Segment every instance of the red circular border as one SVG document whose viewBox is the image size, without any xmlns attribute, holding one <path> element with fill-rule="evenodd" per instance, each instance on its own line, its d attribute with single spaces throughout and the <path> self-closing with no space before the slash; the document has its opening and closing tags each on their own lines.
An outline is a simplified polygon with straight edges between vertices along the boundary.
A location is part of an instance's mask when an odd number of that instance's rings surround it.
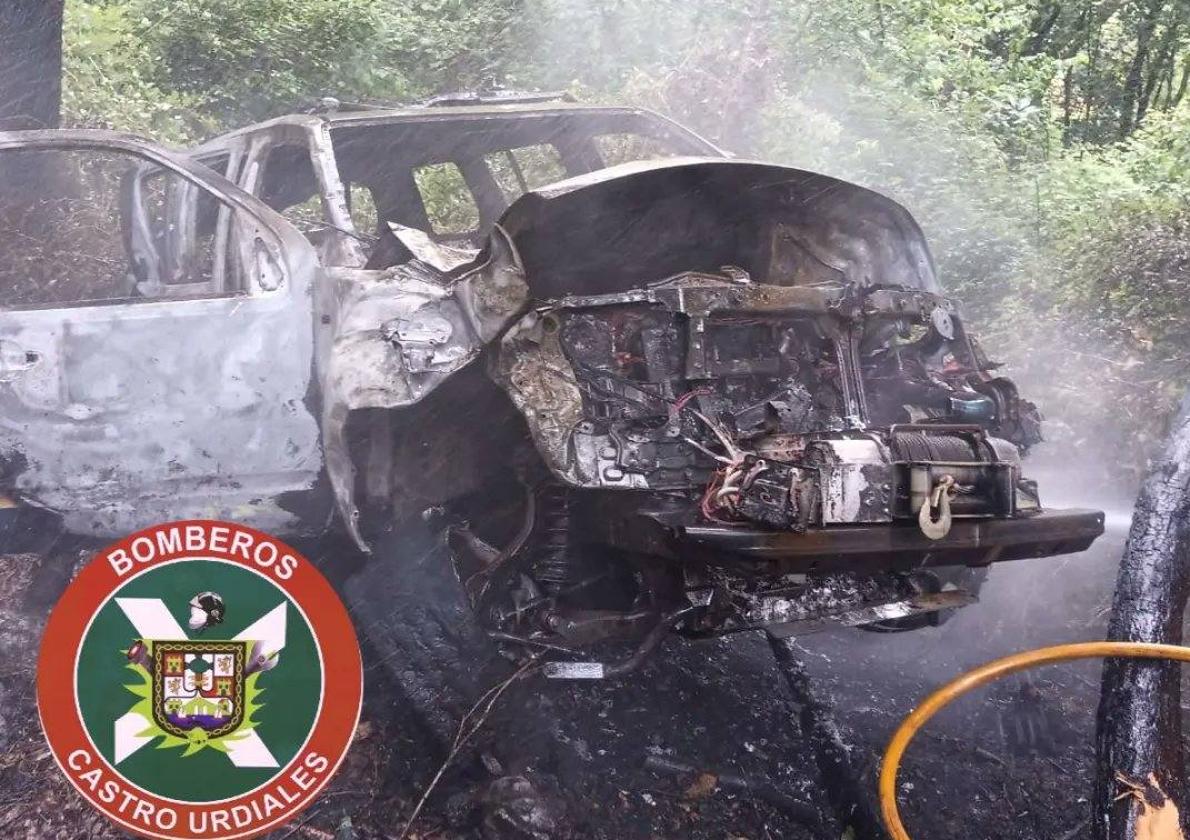
<svg viewBox="0 0 1190 840">
<path fill-rule="evenodd" d="M 362 707 L 363 675 L 358 641 L 350 617 L 334 589 L 304 555 L 264 532 L 234 523 L 214 520 L 184 520 L 146 528 L 97 552 L 64 593 L 49 617 L 40 647 L 37 682 L 37 702 L 43 730 L 53 756 L 73 786 L 92 805 L 126 830 L 157 840 L 225 840 L 254 837 L 279 827 L 309 805 L 335 774 L 351 743 Z M 125 779 L 92 745 L 79 714 L 75 693 L 75 656 L 88 625 L 104 601 L 134 574 L 170 561 L 198 557 L 218 557 L 265 575 L 302 607 L 311 625 L 323 660 L 323 694 L 320 712 L 307 742 L 292 761 L 256 791 L 219 803 L 181 803 L 154 795 Z M 246 805 L 285 778 L 312 752 L 324 757 L 330 763 L 314 784 L 281 812 L 265 822 L 228 833 L 194 833 L 189 830 L 188 812 Z M 97 793 L 80 784 L 67 768 L 66 759 L 77 750 L 85 750 L 94 761 L 87 769 L 99 767 L 107 780 L 113 777 L 157 808 L 171 808 L 179 814 L 178 827 L 162 834 L 126 821 L 97 798 Z M 169 529 L 202 526 L 207 545 L 200 551 L 185 550 L 157 555 L 149 564 L 138 564 L 128 575 L 118 575 L 106 558 L 111 552 L 122 549 L 130 554 L 133 541 Z M 279 550 L 278 559 L 288 552 L 298 561 L 290 579 L 282 580 L 245 558 L 210 549 L 211 531 L 217 527 L 248 533 L 258 542 L 272 542 Z"/>
</svg>

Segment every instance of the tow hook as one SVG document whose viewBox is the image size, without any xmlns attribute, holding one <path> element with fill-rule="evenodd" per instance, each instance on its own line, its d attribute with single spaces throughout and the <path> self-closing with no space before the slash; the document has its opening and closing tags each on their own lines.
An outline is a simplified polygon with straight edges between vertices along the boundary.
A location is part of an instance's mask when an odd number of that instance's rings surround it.
<svg viewBox="0 0 1190 840">
<path fill-rule="evenodd" d="M 951 529 L 952 519 L 949 501 L 956 491 L 956 482 L 953 476 L 946 474 L 940 477 L 919 510 L 918 521 L 921 532 L 930 540 L 939 540 L 945 537 Z"/>
</svg>

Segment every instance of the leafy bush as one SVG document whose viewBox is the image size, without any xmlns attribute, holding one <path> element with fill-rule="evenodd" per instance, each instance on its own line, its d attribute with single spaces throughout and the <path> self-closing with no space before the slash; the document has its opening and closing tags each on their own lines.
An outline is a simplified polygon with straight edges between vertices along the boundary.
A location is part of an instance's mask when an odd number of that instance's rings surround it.
<svg viewBox="0 0 1190 840">
<path fill-rule="evenodd" d="M 205 124 L 199 115 L 196 100 L 181 91 L 161 87 L 152 80 L 158 70 L 154 55 L 139 34 L 144 24 L 127 3 L 72 2 L 67 4 L 64 24 L 63 89 L 64 125 L 115 129 L 153 135 L 167 142 L 181 143 L 202 132 Z"/>
<path fill-rule="evenodd" d="M 312 97 L 370 90 L 390 77 L 378 60 L 377 44 L 382 25 L 377 3 L 367 0 L 174 0 L 164 3 L 137 0 L 128 6 L 137 16 L 136 35 L 156 60 L 148 65 L 147 74 L 154 84 L 191 97 L 199 111 L 229 123 L 247 121 L 310 103 Z"/>
</svg>

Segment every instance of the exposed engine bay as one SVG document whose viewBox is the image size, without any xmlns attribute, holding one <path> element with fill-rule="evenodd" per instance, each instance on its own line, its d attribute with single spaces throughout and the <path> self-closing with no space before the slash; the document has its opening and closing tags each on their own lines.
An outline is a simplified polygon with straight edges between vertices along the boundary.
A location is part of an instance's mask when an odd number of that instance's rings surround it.
<svg viewBox="0 0 1190 840">
<path fill-rule="evenodd" d="M 1021 405 L 1009 380 L 986 378 L 987 361 L 978 358 L 952 302 L 924 292 L 883 289 L 850 298 L 845 286 L 758 287 L 738 269 L 729 275 L 682 274 L 634 295 L 564 299 L 551 309 L 532 313 L 506 341 L 513 367 L 504 373 L 513 398 L 538 422 L 534 431 L 554 470 L 576 486 L 677 492 L 703 486 L 698 508 L 702 521 L 723 524 L 751 522 L 769 528 L 801 532 L 812 526 L 913 518 L 939 477 L 914 463 L 945 462 L 954 465 L 956 515 L 1010 515 L 1039 506 L 1034 487 L 1021 484 L 1018 450 L 1038 441 L 1036 408 Z M 857 320 L 891 342 L 871 347 L 848 322 Z M 883 429 L 869 430 L 860 418 L 873 413 L 889 421 Z M 927 332 L 914 342 L 900 342 L 915 326 Z M 993 436 L 1003 425 L 1017 443 Z M 993 397 L 1012 408 L 998 413 Z"/>
</svg>

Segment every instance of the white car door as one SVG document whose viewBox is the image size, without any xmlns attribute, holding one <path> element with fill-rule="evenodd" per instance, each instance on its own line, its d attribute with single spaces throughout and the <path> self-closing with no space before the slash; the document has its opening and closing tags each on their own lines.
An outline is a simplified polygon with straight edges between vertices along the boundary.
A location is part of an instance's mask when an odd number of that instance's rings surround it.
<svg viewBox="0 0 1190 840">
<path fill-rule="evenodd" d="M 59 512 L 70 531 L 111 537 L 167 519 L 218 517 L 286 534 L 310 530 L 326 523 L 332 502 L 323 488 L 313 356 L 312 286 L 318 269 L 311 247 L 284 220 L 216 174 L 143 141 L 107 132 L 0 132 L 0 493 Z M 17 181 L 16 189 L 4 189 L 3 178 Z"/>
</svg>

